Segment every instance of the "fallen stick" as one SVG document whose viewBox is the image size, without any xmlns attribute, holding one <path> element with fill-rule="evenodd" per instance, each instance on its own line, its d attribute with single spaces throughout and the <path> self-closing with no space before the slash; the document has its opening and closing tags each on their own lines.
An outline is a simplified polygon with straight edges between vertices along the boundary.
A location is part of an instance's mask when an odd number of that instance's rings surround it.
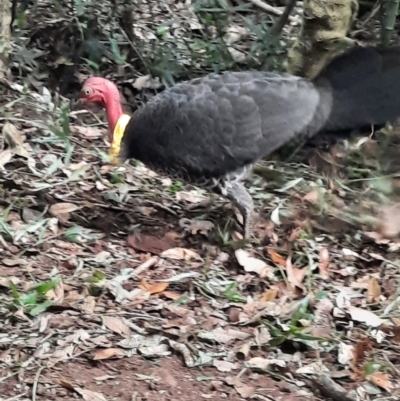
<svg viewBox="0 0 400 401">
<path fill-rule="evenodd" d="M 267 4 L 261 0 L 250 0 L 250 2 L 267 12 L 271 14 L 273 14 L 277 16 L 280 16 L 285 12 L 275 7 L 271 6 Z M 293 22 L 297 21 L 295 17 L 291 16 L 289 16 L 289 21 Z"/>
</svg>

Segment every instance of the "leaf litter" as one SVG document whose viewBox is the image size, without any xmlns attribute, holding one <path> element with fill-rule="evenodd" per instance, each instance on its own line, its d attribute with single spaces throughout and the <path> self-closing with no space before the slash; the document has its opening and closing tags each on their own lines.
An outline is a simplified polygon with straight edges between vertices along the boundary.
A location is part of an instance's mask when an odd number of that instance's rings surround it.
<svg viewBox="0 0 400 401">
<path fill-rule="evenodd" d="M 374 190 L 387 184 L 385 180 L 335 177 L 329 179 L 300 162 L 263 161 L 259 167 L 282 173 L 286 183 L 270 182 L 268 186 L 258 175 L 253 177 L 251 191 L 264 220 L 255 226 L 261 242 L 251 245 L 235 244 L 237 225 L 230 217 L 232 211 L 223 199 L 214 199 L 200 190 L 160 176 L 140 164 L 131 163 L 115 169 L 108 164 L 106 130 L 87 113 L 69 113 L 70 125 L 63 105 L 55 101 L 47 89 L 26 92 L 22 85 L 12 83 L 1 101 L 19 117 L 1 121 L 4 142 L 0 152 L 0 288 L 0 360 L 2 396 L 8 398 L 21 394 L 29 400 L 38 396 L 52 401 L 75 396 L 88 400 L 159 398 L 173 390 L 183 400 L 241 398 L 269 399 L 301 394 L 307 400 L 315 396 L 309 377 L 324 383 L 326 372 L 349 398 L 356 392 L 365 398 L 400 397 L 396 376 L 400 361 L 396 350 L 400 342 L 398 277 L 398 201 L 374 205 Z M 160 80 L 146 74 L 131 81 L 137 91 L 161 88 Z M 225 39 L 230 46 L 249 36 L 246 28 L 231 25 Z M 135 21 L 134 34 L 152 41 L 158 37 L 145 24 Z M 190 30 L 203 29 L 197 17 L 185 14 Z M 145 20 L 152 18 L 144 2 L 141 13 Z M 180 30 L 176 25 L 163 39 L 168 40 Z M 23 94 L 28 101 L 13 102 Z M 232 58 L 241 57 L 229 47 Z"/>
</svg>

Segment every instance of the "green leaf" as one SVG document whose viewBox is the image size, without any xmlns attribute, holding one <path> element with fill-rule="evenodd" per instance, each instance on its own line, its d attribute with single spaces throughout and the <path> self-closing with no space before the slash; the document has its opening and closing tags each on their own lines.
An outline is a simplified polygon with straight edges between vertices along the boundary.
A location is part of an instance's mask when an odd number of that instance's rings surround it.
<svg viewBox="0 0 400 401">
<path fill-rule="evenodd" d="M 124 64 L 126 59 L 126 55 L 122 55 L 120 52 L 119 47 L 117 41 L 113 38 L 109 38 L 109 41 L 111 46 L 111 50 L 115 58 L 114 62 L 115 61 L 118 64 Z"/>
<path fill-rule="evenodd" d="M 34 307 L 28 312 L 31 316 L 36 316 L 41 313 L 47 310 L 53 304 L 52 301 L 48 300 L 47 300 L 42 303 L 38 304 Z"/>
<path fill-rule="evenodd" d="M 95 62 L 86 58 L 82 58 L 87 64 L 95 70 L 99 70 L 99 65 Z"/>
<path fill-rule="evenodd" d="M 59 284 L 60 280 L 60 278 L 58 277 L 54 279 L 53 280 L 38 284 L 32 287 L 32 289 L 36 291 L 39 294 L 43 296 L 43 295 L 47 294 L 47 292 L 53 289 Z"/>
<path fill-rule="evenodd" d="M 327 296 L 326 292 L 325 292 L 321 290 L 320 290 L 316 293 L 315 298 L 317 300 L 325 299 Z"/>
<path fill-rule="evenodd" d="M 104 279 L 105 277 L 104 273 L 103 272 L 99 270 L 95 270 L 93 276 L 96 279 L 100 281 Z"/>
<path fill-rule="evenodd" d="M 157 26 L 156 33 L 158 36 L 162 36 L 167 32 L 168 28 L 164 26 L 159 26 L 158 28 Z"/>
<path fill-rule="evenodd" d="M 24 306 L 35 305 L 37 304 L 37 294 L 35 293 L 30 293 L 26 294 L 21 294 L 19 298 L 19 301 L 20 305 Z"/>
<path fill-rule="evenodd" d="M 9 287 L 12 293 L 13 298 L 17 301 L 19 300 L 20 294 L 19 294 L 17 289 L 13 282 L 10 279 L 9 282 Z"/>
</svg>

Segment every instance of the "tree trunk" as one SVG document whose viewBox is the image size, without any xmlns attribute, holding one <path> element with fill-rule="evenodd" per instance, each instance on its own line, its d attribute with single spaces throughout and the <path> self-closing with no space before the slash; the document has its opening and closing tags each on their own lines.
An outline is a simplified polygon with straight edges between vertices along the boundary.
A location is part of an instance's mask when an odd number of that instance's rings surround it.
<svg viewBox="0 0 400 401">
<path fill-rule="evenodd" d="M 384 46 L 389 45 L 391 40 L 395 25 L 397 16 L 399 11 L 400 0 L 386 0 L 381 3 L 382 14 L 381 21 L 381 41 Z"/>
<path fill-rule="evenodd" d="M 358 10 L 358 5 L 357 0 L 304 0 L 304 9 L 303 24 L 299 35 L 293 46 L 288 53 L 288 72 L 292 74 L 306 77 L 311 79 L 315 77 L 327 63 L 331 59 L 340 52 L 346 49 L 352 45 L 352 41 L 346 37 L 349 30 L 356 17 Z"/>
<path fill-rule="evenodd" d="M 0 78 L 4 78 L 9 76 L 9 65 L 10 39 L 11 9 L 11 5 L 10 0 L 0 0 Z"/>
</svg>

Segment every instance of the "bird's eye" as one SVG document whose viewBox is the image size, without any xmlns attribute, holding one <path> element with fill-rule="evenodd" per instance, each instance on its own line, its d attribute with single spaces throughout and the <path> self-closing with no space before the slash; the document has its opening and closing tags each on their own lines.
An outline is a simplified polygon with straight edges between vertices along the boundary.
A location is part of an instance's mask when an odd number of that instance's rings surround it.
<svg viewBox="0 0 400 401">
<path fill-rule="evenodd" d="M 87 89 L 84 89 L 84 94 L 85 96 L 89 96 L 91 94 L 91 90 L 89 88 L 85 88 Z"/>
</svg>

